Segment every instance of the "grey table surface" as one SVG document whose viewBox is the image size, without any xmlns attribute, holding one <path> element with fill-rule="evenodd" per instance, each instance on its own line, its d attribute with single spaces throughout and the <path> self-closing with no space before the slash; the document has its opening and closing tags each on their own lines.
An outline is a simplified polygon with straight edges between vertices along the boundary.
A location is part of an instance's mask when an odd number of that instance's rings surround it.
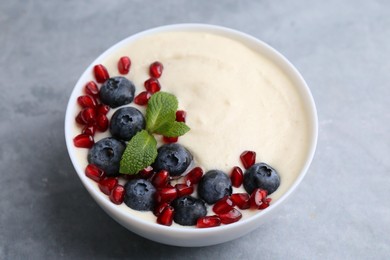
<svg viewBox="0 0 390 260">
<path fill-rule="evenodd" d="M 166 259 L 390 259 L 390 8 L 390 2 L 385 0 L 275 1 L 179 1 L 126 0 L 108 1 L 52 1 L 0 0 L 0 7 L 0 186 L 0 259 L 104 259 L 109 258 Z M 161 25 L 186 22 L 210 23 L 240 30 L 263 40 L 284 54 L 300 71 L 310 87 L 316 102 L 319 116 L 319 137 L 316 155 L 308 173 L 302 184 L 293 195 L 280 209 L 280 214 L 256 230 L 237 240 L 214 246 L 199 248 L 181 248 L 159 244 L 135 235 L 118 224 L 99 208 L 83 187 L 72 166 L 66 150 L 64 138 L 64 117 L 67 100 L 75 83 L 85 68 L 103 51 L 123 38 L 142 30 Z"/>
</svg>

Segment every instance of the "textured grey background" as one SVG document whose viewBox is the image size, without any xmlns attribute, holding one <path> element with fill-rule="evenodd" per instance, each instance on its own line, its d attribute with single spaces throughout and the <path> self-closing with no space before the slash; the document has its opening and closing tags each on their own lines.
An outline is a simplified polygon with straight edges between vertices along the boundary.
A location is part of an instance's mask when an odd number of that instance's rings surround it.
<svg viewBox="0 0 390 260">
<path fill-rule="evenodd" d="M 0 194 L 0 259 L 53 259 L 61 257 L 68 259 L 108 258 L 235 259 L 389 259 L 390 255 L 390 69 L 390 2 L 385 0 L 355 1 L 287 1 L 209 1 L 188 1 L 180 0 L 164 1 L 142 0 L 92 1 L 44 1 L 0 0 Z M 300 187 L 280 209 L 281 214 L 257 230 L 237 240 L 220 245 L 202 248 L 178 248 L 154 243 L 129 232 L 111 219 L 97 206 L 81 185 L 68 157 L 64 139 L 63 123 L 67 100 L 75 83 L 86 67 L 103 51 L 120 40 L 139 31 L 161 25 L 182 22 L 199 22 L 221 25 L 244 31 L 267 42 L 286 56 L 301 72 L 310 86 L 318 107 L 320 133 L 317 153 L 307 176 Z"/>
</svg>

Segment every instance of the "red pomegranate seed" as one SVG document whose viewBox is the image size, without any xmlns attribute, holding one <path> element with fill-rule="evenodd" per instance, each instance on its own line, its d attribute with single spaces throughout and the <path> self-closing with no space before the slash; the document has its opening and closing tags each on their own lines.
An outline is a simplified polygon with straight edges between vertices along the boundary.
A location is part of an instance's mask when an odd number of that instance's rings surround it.
<svg viewBox="0 0 390 260">
<path fill-rule="evenodd" d="M 156 206 L 154 210 L 153 209 L 153 213 L 155 216 L 159 216 L 166 207 L 169 206 L 169 203 L 165 202 L 162 203 Z"/>
<path fill-rule="evenodd" d="M 75 119 L 78 124 L 85 125 L 86 123 L 83 119 L 81 115 L 81 110 L 78 115 L 77 115 Z"/>
<path fill-rule="evenodd" d="M 165 188 L 160 188 L 156 193 L 156 199 L 158 203 L 167 202 L 169 202 L 173 200 L 177 197 L 177 190 L 173 187 L 163 187 Z"/>
<path fill-rule="evenodd" d="M 164 209 L 161 213 L 157 218 L 157 223 L 168 226 L 172 225 L 174 213 L 174 211 L 173 207 L 169 206 L 168 206 L 164 208 Z"/>
<path fill-rule="evenodd" d="M 94 125 L 87 125 L 83 128 L 82 133 L 82 134 L 86 134 L 91 136 L 95 136 L 94 135 L 96 131 L 96 126 Z"/>
<path fill-rule="evenodd" d="M 263 200 L 263 202 L 259 207 L 259 209 L 264 209 L 268 207 L 269 207 L 270 203 L 272 199 L 271 198 L 267 198 Z"/>
<path fill-rule="evenodd" d="M 218 215 L 221 221 L 221 223 L 226 224 L 230 224 L 236 222 L 242 218 L 242 216 L 241 212 L 234 208 L 233 209 L 226 213 L 220 214 Z"/>
<path fill-rule="evenodd" d="M 110 196 L 109 197 L 111 201 L 115 204 L 119 205 L 120 204 L 124 201 L 125 191 L 124 187 L 121 185 L 116 185 L 111 192 Z"/>
<path fill-rule="evenodd" d="M 161 87 L 159 82 L 158 79 L 154 78 L 150 78 L 144 82 L 144 85 L 145 89 L 151 93 L 155 93 L 159 91 L 160 91 Z"/>
<path fill-rule="evenodd" d="M 206 217 L 201 217 L 197 219 L 197 222 L 196 227 L 199 228 L 207 228 L 219 226 L 221 225 L 221 219 L 217 216 L 204 216 Z"/>
<path fill-rule="evenodd" d="M 248 193 L 235 193 L 230 196 L 230 198 L 239 209 L 246 209 L 250 208 L 250 197 Z"/>
<path fill-rule="evenodd" d="M 118 62 L 118 69 L 120 73 L 124 75 L 127 74 L 128 74 L 129 70 L 130 70 L 131 62 L 130 58 L 126 56 L 124 56 L 120 58 Z"/>
<path fill-rule="evenodd" d="M 203 175 L 203 171 L 202 168 L 198 167 L 194 167 L 185 177 L 185 183 L 189 186 L 191 186 L 198 183 L 201 179 Z"/>
<path fill-rule="evenodd" d="M 107 69 L 101 64 L 99 64 L 94 66 L 94 74 L 95 78 L 98 83 L 103 83 L 107 80 L 109 79 L 109 75 Z"/>
<path fill-rule="evenodd" d="M 111 194 L 111 192 L 116 185 L 117 187 L 118 181 L 118 179 L 113 177 L 107 177 L 101 180 L 100 180 L 98 185 L 100 189 L 104 194 L 109 195 Z"/>
<path fill-rule="evenodd" d="M 150 99 L 151 95 L 152 94 L 146 91 L 143 91 L 134 98 L 134 103 L 136 103 L 138 105 L 142 106 L 147 104 L 149 99 Z"/>
<path fill-rule="evenodd" d="M 167 183 L 168 185 L 169 177 L 169 172 L 165 170 L 161 170 L 154 175 L 152 179 L 152 184 L 157 188 L 161 188 L 166 187 Z"/>
<path fill-rule="evenodd" d="M 253 165 L 255 163 L 256 159 L 256 152 L 252 151 L 244 151 L 240 156 L 240 158 L 243 164 L 245 169 L 247 169 Z"/>
<path fill-rule="evenodd" d="M 73 141 L 75 146 L 81 148 L 91 148 L 93 146 L 94 142 L 94 140 L 92 136 L 90 135 L 84 134 L 80 134 L 75 137 L 74 137 Z"/>
<path fill-rule="evenodd" d="M 157 62 L 155 62 L 150 65 L 149 72 L 151 77 L 158 78 L 160 77 L 163 71 L 163 66 L 161 62 L 155 61 Z"/>
<path fill-rule="evenodd" d="M 107 130 L 109 125 L 109 121 L 106 115 L 102 114 L 98 114 L 97 118 L 96 119 L 96 125 L 98 130 L 102 132 L 106 131 Z"/>
<path fill-rule="evenodd" d="M 176 143 L 178 141 L 178 137 L 169 137 L 163 136 L 163 142 L 166 143 Z"/>
<path fill-rule="evenodd" d="M 241 186 L 243 181 L 243 173 L 240 167 L 234 166 L 236 167 L 233 167 L 230 177 L 231 179 L 232 185 L 237 188 Z"/>
<path fill-rule="evenodd" d="M 227 196 L 225 196 L 225 197 L 217 201 L 214 205 L 212 209 L 217 214 L 221 214 L 226 213 L 233 209 L 233 208 L 235 205 L 233 201 Z"/>
<path fill-rule="evenodd" d="M 99 104 L 98 106 L 97 104 L 97 108 L 96 110 L 98 115 L 107 115 L 108 111 L 109 113 L 110 107 L 107 105 L 103 104 Z"/>
<path fill-rule="evenodd" d="M 83 108 L 87 108 L 87 107 L 91 108 L 95 108 L 96 107 L 96 103 L 94 99 L 90 96 L 86 95 L 82 95 L 84 96 L 79 96 L 77 99 L 77 103 Z"/>
<path fill-rule="evenodd" d="M 251 193 L 250 198 L 250 204 L 251 208 L 256 209 L 260 209 L 258 208 L 262 206 L 261 205 L 267 200 L 265 200 L 267 196 L 267 191 L 265 190 L 259 189 L 261 188 L 257 188 Z"/>
<path fill-rule="evenodd" d="M 85 168 L 85 172 L 86 176 L 97 182 L 101 181 L 105 176 L 105 175 L 104 171 L 99 168 L 95 165 L 94 164 L 90 164 Z"/>
<path fill-rule="evenodd" d="M 99 92 L 99 89 L 97 85 L 94 81 L 92 81 L 88 82 L 85 86 L 85 93 L 94 97 L 98 96 Z"/>
<path fill-rule="evenodd" d="M 153 168 L 150 166 L 149 166 L 145 168 L 138 173 L 139 177 L 144 179 L 148 179 L 153 173 Z"/>
<path fill-rule="evenodd" d="M 94 124 L 96 121 L 96 113 L 95 109 L 91 108 L 87 107 L 89 108 L 84 108 L 81 112 L 81 117 L 84 122 L 86 122 L 86 124 Z"/>
<path fill-rule="evenodd" d="M 193 186 L 189 186 L 185 184 L 176 184 L 175 187 L 177 191 L 177 197 L 185 196 L 187 195 L 191 195 L 193 193 L 194 189 L 194 187 Z"/>
<path fill-rule="evenodd" d="M 185 122 L 186 120 L 185 121 L 186 116 L 186 112 L 182 110 L 178 110 L 177 112 L 176 110 L 176 121 L 179 122 Z"/>
</svg>

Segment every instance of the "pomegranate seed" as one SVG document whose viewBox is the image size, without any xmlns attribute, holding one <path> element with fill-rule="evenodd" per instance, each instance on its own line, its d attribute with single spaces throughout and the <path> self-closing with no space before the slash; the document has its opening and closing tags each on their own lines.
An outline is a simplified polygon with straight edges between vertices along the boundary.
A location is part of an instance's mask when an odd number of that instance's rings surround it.
<svg viewBox="0 0 390 260">
<path fill-rule="evenodd" d="M 237 188 L 241 186 L 243 181 L 243 173 L 240 167 L 234 166 L 236 167 L 233 167 L 230 177 L 231 179 L 232 185 Z"/>
<path fill-rule="evenodd" d="M 120 204 L 124 201 L 125 191 L 124 187 L 121 185 L 116 185 L 111 192 L 110 196 L 109 197 L 111 201 L 115 204 L 119 205 Z"/>
<path fill-rule="evenodd" d="M 226 213 L 233 209 L 233 208 L 235 205 L 233 201 L 227 196 L 225 196 L 225 197 L 217 201 L 214 205 L 212 209 L 217 214 L 221 214 Z"/>
<path fill-rule="evenodd" d="M 268 207 L 269 206 L 272 199 L 271 198 L 267 198 L 263 200 L 263 202 L 259 207 L 259 209 L 264 209 Z"/>
<path fill-rule="evenodd" d="M 235 193 L 230 196 L 230 198 L 239 209 L 246 209 L 250 208 L 250 198 L 249 194 L 245 193 Z"/>
<path fill-rule="evenodd" d="M 252 151 L 244 151 L 240 156 L 240 158 L 243 164 L 245 169 L 247 169 L 253 165 L 255 163 L 256 159 L 256 152 Z"/>
<path fill-rule="evenodd" d="M 173 200 L 177 197 L 177 190 L 173 187 L 163 187 L 165 188 L 160 188 L 157 192 L 156 199 L 158 203 L 165 202 L 169 202 Z"/>
<path fill-rule="evenodd" d="M 99 89 L 97 85 L 94 81 L 92 81 L 88 82 L 85 86 L 85 93 L 87 94 L 95 97 L 98 96 L 99 92 Z"/>
<path fill-rule="evenodd" d="M 159 78 L 161 75 L 163 71 L 163 67 L 162 63 L 161 63 L 157 61 L 151 64 L 149 69 L 150 75 L 151 76 L 155 78 Z"/>
<path fill-rule="evenodd" d="M 91 135 L 83 134 L 78 134 L 73 140 L 75 146 L 81 148 L 91 148 L 93 146 L 94 142 L 94 140 L 92 136 Z"/>
<path fill-rule="evenodd" d="M 220 214 L 218 215 L 221 221 L 221 223 L 226 224 L 230 224 L 236 222 L 242 218 L 242 216 L 241 212 L 234 208 L 233 209 L 226 213 Z"/>
<path fill-rule="evenodd" d="M 94 99 L 91 96 L 85 95 L 81 96 L 80 95 L 77 99 L 78 104 L 82 107 L 84 108 L 88 107 L 90 108 L 94 108 L 96 107 L 96 103 Z"/>
<path fill-rule="evenodd" d="M 86 176 L 93 180 L 97 182 L 101 181 L 105 176 L 105 175 L 104 171 L 99 168 L 95 165 L 94 164 L 90 164 L 85 168 L 85 172 Z"/>
<path fill-rule="evenodd" d="M 103 83 L 107 80 L 109 79 L 109 75 L 107 69 L 101 64 L 99 64 L 94 66 L 94 74 L 95 78 L 98 83 Z"/>
<path fill-rule="evenodd" d="M 100 180 L 98 185 L 100 189 L 104 194 L 109 195 L 111 194 L 111 192 L 116 185 L 117 187 L 118 181 L 118 179 L 116 178 L 111 177 L 107 177 L 101 180 Z"/>
<path fill-rule="evenodd" d="M 193 193 L 194 189 L 194 187 L 193 186 L 189 186 L 185 184 L 176 184 L 175 187 L 177 191 L 177 196 L 179 197 L 183 196 L 190 195 Z"/>
<path fill-rule="evenodd" d="M 107 130 L 109 125 L 109 121 L 106 115 L 102 114 L 98 114 L 97 118 L 96 119 L 96 125 L 98 130 L 102 132 L 106 131 Z"/>
<path fill-rule="evenodd" d="M 169 137 L 163 136 L 163 142 L 166 143 L 176 143 L 178 141 L 178 137 Z"/>
<path fill-rule="evenodd" d="M 265 200 L 267 196 L 267 191 L 259 188 L 258 188 L 254 190 L 250 196 L 250 204 L 251 208 L 257 209 L 267 200 Z"/>
<path fill-rule="evenodd" d="M 138 173 L 137 175 L 139 176 L 139 178 L 146 179 L 147 179 L 152 176 L 153 172 L 153 168 L 150 166 L 147 167 L 143 169 L 139 172 Z"/>
<path fill-rule="evenodd" d="M 107 105 L 103 104 L 99 104 L 98 106 L 97 104 L 97 114 L 100 115 L 107 115 L 108 111 L 109 113 L 110 107 Z"/>
<path fill-rule="evenodd" d="M 179 122 L 185 122 L 186 120 L 185 121 L 186 116 L 186 112 L 182 110 L 178 110 L 177 112 L 176 110 L 176 121 Z"/>
<path fill-rule="evenodd" d="M 78 124 L 85 125 L 86 123 L 83 119 L 81 115 L 81 110 L 78 115 L 77 115 L 75 119 Z"/>
<path fill-rule="evenodd" d="M 169 177 L 169 172 L 165 170 L 162 170 L 158 172 L 153 176 L 152 183 L 156 188 L 161 188 L 166 187 L 167 183 L 168 185 Z"/>
<path fill-rule="evenodd" d="M 87 107 L 89 108 L 84 108 L 81 112 L 81 119 L 88 124 L 92 124 L 96 122 L 96 113 L 95 109 L 91 108 Z"/>
<path fill-rule="evenodd" d="M 160 91 L 161 87 L 159 82 L 158 79 L 154 78 L 150 78 L 144 82 L 144 85 L 145 89 L 151 93 L 155 93 L 159 91 Z"/>
<path fill-rule="evenodd" d="M 169 206 L 168 206 L 164 208 L 164 209 L 161 213 L 157 218 L 157 223 L 168 226 L 172 225 L 173 219 L 174 211 L 173 207 Z"/>
<path fill-rule="evenodd" d="M 194 167 L 185 177 L 185 183 L 189 186 L 191 186 L 195 184 L 199 183 L 203 174 L 203 170 L 199 167 Z"/>
<path fill-rule="evenodd" d="M 96 131 L 96 126 L 94 125 L 87 125 L 83 128 L 82 133 L 82 134 L 91 135 L 89 136 L 94 136 L 94 135 Z"/>
<path fill-rule="evenodd" d="M 142 106 L 147 104 L 149 99 L 150 99 L 151 95 L 152 94 L 146 91 L 143 91 L 134 98 L 134 103 L 136 103 L 138 105 Z"/>
<path fill-rule="evenodd" d="M 129 70 L 130 70 L 131 62 L 130 58 L 126 56 L 124 56 L 120 58 L 118 62 L 118 69 L 120 73 L 124 75 L 124 74 L 128 74 Z"/>
<path fill-rule="evenodd" d="M 197 222 L 196 227 L 201 228 L 206 228 L 220 226 L 221 224 L 221 219 L 217 216 L 204 216 L 206 217 L 201 217 L 197 219 Z"/>
<path fill-rule="evenodd" d="M 153 213 L 155 216 L 159 216 L 166 207 L 170 205 L 168 204 L 170 203 L 164 202 L 160 204 L 156 207 L 155 208 L 153 212 Z"/>
</svg>

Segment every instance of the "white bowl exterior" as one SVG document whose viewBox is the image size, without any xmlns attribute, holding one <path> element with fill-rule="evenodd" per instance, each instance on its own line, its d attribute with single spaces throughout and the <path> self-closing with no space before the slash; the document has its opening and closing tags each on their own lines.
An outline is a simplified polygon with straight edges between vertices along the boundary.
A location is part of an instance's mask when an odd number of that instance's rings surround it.
<svg viewBox="0 0 390 260">
<path fill-rule="evenodd" d="M 82 75 L 78 81 L 72 93 L 68 103 L 65 120 L 65 135 L 68 152 L 75 169 L 83 184 L 94 199 L 107 213 L 126 228 L 139 235 L 154 241 L 171 245 L 192 247 L 213 245 L 229 241 L 242 236 L 259 227 L 264 221 L 268 217 L 273 215 L 276 209 L 298 186 L 306 174 L 314 155 L 317 143 L 318 129 L 318 121 L 316 107 L 310 91 L 306 83 L 300 74 L 290 62 L 278 52 L 268 45 L 261 41 L 249 35 L 230 29 L 218 26 L 202 24 L 178 24 L 155 28 L 139 33 L 127 38 L 111 47 L 95 60 L 91 64 Z M 306 107 L 309 113 L 309 118 L 311 126 L 310 139 L 310 146 L 305 165 L 294 183 L 285 194 L 266 209 L 251 217 L 232 224 L 211 228 L 204 229 L 169 227 L 146 221 L 127 214 L 114 204 L 110 202 L 108 198 L 93 185 L 93 181 L 86 177 L 83 169 L 79 164 L 75 154 L 75 149 L 79 149 L 73 145 L 73 135 L 74 119 L 78 112 L 77 101 L 77 97 L 82 94 L 82 90 L 91 75 L 93 66 L 100 63 L 117 49 L 143 36 L 166 31 L 201 31 L 223 35 L 244 43 L 245 44 L 268 58 L 281 68 L 281 69 L 290 79 L 300 92 Z"/>
</svg>

